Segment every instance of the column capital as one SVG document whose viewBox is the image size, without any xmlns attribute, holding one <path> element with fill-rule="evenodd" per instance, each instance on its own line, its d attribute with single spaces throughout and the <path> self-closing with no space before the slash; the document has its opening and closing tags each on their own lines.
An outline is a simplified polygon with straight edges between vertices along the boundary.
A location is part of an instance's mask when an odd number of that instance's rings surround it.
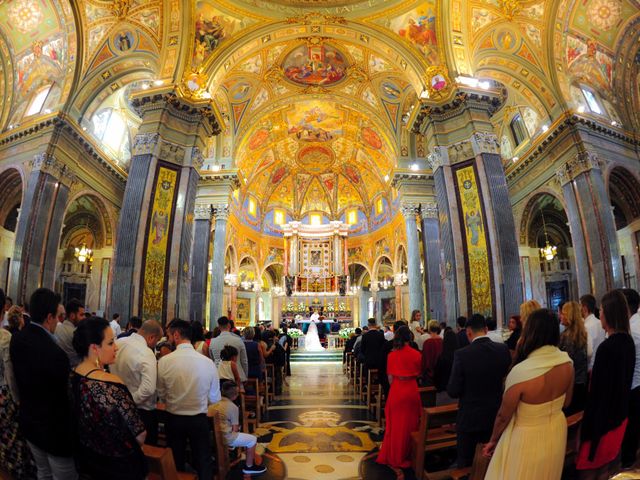
<svg viewBox="0 0 640 480">
<path fill-rule="evenodd" d="M 33 170 L 49 174 L 55 178 L 61 183 L 69 188 L 78 181 L 77 180 L 76 176 L 72 174 L 68 166 L 48 153 L 40 153 L 35 155 L 33 159 L 30 163 Z"/>
<path fill-rule="evenodd" d="M 449 164 L 449 158 L 448 154 L 447 147 L 436 146 L 432 148 L 431 153 L 427 157 L 427 161 L 431 168 L 434 172 L 440 167 Z"/>
<path fill-rule="evenodd" d="M 411 202 L 402 202 L 400 208 L 406 220 L 412 219 L 415 220 L 420 211 L 420 204 Z"/>
<path fill-rule="evenodd" d="M 424 202 L 426 203 L 421 203 L 420 208 L 422 218 L 438 218 L 438 205 L 434 202 Z"/>
<path fill-rule="evenodd" d="M 500 146 L 497 135 L 493 133 L 489 132 L 477 132 L 472 135 L 470 140 L 475 155 L 486 153 L 493 154 L 500 154 Z"/>
<path fill-rule="evenodd" d="M 195 220 L 206 220 L 211 221 L 213 214 L 211 205 L 205 204 L 195 204 L 194 215 Z"/>
<path fill-rule="evenodd" d="M 230 213 L 230 209 L 228 204 L 215 204 L 211 206 L 216 221 L 220 220 L 227 221 Z"/>
<path fill-rule="evenodd" d="M 556 172 L 556 179 L 560 186 L 563 186 L 581 174 L 593 170 L 601 170 L 601 162 L 597 155 L 593 152 L 586 151 L 577 153 L 574 157 L 561 166 Z"/>
</svg>

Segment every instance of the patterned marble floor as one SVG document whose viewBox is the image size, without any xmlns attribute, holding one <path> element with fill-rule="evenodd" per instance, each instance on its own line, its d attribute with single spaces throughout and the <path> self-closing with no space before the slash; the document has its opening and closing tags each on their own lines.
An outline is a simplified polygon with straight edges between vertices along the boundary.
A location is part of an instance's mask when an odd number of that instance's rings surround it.
<svg viewBox="0 0 640 480">
<path fill-rule="evenodd" d="M 349 480 L 363 478 L 370 480 L 381 480 L 412 477 L 375 464 L 375 453 L 382 439 L 383 432 L 368 414 L 366 407 L 356 400 L 345 376 L 342 371 L 342 364 L 337 362 L 292 363 L 292 373 L 283 389 L 283 393 L 269 409 L 268 416 L 256 432 L 259 438 L 259 449 L 265 452 L 265 460 L 270 471 L 260 478 L 267 480 L 285 478 L 292 480 Z"/>
</svg>

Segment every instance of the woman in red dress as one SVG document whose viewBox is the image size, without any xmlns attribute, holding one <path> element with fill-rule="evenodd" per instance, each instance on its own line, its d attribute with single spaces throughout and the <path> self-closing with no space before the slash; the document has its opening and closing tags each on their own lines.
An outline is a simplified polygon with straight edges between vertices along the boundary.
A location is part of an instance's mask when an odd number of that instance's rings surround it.
<svg viewBox="0 0 640 480">
<path fill-rule="evenodd" d="M 387 374 L 391 385 L 388 399 L 385 406 L 386 426 L 384 437 L 377 460 L 377 462 L 395 468 L 407 468 L 411 466 L 411 451 L 410 434 L 418 429 L 421 406 L 421 400 L 418 392 L 417 379 L 421 372 L 421 354 L 410 346 L 411 338 L 411 332 L 407 326 L 402 326 L 396 332 L 393 340 L 394 349 L 389 355 L 387 361 Z"/>
</svg>

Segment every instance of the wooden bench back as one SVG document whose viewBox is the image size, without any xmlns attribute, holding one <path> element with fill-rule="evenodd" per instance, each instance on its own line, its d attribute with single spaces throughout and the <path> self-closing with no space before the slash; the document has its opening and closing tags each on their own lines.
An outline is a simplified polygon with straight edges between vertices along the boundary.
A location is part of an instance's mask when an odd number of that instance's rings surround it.
<svg viewBox="0 0 640 480">
<path fill-rule="evenodd" d="M 224 479 L 229 471 L 230 467 L 229 451 L 220 425 L 220 420 L 217 414 L 209 418 L 211 418 L 213 430 L 214 451 L 218 469 L 218 479 Z"/>
<path fill-rule="evenodd" d="M 419 387 L 418 390 L 420 395 L 422 407 L 436 407 L 436 398 L 437 392 L 436 388 L 432 386 L 426 387 Z"/>
<path fill-rule="evenodd" d="M 196 475 L 187 474 L 181 472 L 177 472 L 171 448 L 156 447 L 148 445 L 143 445 L 142 449 L 148 464 L 149 472 L 149 479 L 166 480 L 174 480 L 191 479 L 195 480 Z"/>
<path fill-rule="evenodd" d="M 451 425 L 455 426 L 458 410 L 458 404 L 451 404 L 437 407 L 422 408 L 426 418 L 426 424 L 427 432 L 429 429 L 442 427 L 447 425 Z"/>
</svg>

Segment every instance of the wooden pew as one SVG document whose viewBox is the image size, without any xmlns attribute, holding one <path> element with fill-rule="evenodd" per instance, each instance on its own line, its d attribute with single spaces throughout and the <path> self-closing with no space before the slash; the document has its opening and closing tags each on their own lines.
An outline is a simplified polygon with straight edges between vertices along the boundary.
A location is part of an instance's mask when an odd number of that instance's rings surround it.
<svg viewBox="0 0 640 480">
<path fill-rule="evenodd" d="M 420 395 L 422 407 L 436 407 L 437 389 L 433 386 L 426 386 L 424 387 L 419 387 L 418 391 Z"/>
<path fill-rule="evenodd" d="M 149 471 L 148 480 L 197 480 L 197 475 L 183 472 L 177 472 L 171 448 L 166 448 L 143 445 L 142 449 L 147 460 Z"/>
<path fill-rule="evenodd" d="M 376 410 L 376 398 L 380 393 L 381 387 L 379 384 L 379 369 L 370 369 L 367 373 L 367 379 L 366 402 L 369 413 Z"/>
<path fill-rule="evenodd" d="M 215 480 L 225 480 L 229 472 L 235 465 L 241 461 L 241 457 L 240 456 L 232 462 L 229 456 L 229 449 L 225 441 L 224 436 L 220 427 L 219 419 L 217 415 L 214 415 L 210 417 L 212 423 L 213 435 L 213 447 L 215 454 L 217 468 L 217 472 L 215 476 Z"/>
<path fill-rule="evenodd" d="M 436 451 L 442 449 L 455 447 L 457 443 L 457 439 L 455 425 L 458 409 L 458 404 L 454 404 L 437 407 L 423 408 L 421 413 L 419 426 L 417 431 L 411 433 L 411 439 L 413 463 L 413 470 L 420 479 L 424 468 L 424 463 L 425 453 Z"/>
</svg>

